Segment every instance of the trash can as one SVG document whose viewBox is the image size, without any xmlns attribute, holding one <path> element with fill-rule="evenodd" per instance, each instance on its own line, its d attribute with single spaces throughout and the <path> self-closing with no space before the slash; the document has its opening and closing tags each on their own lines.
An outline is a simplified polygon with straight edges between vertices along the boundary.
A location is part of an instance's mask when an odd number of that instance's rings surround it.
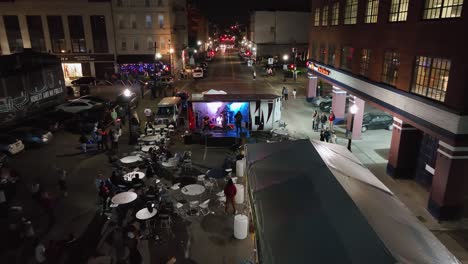
<svg viewBox="0 0 468 264">
<path fill-rule="evenodd" d="M 246 215 L 239 214 L 234 217 L 234 237 L 241 240 L 247 238 L 248 234 L 248 229 L 249 225 L 248 218 Z"/>
<path fill-rule="evenodd" d="M 244 186 L 241 184 L 235 184 L 237 191 L 235 196 L 235 200 L 236 204 L 242 204 L 244 201 Z"/>
</svg>

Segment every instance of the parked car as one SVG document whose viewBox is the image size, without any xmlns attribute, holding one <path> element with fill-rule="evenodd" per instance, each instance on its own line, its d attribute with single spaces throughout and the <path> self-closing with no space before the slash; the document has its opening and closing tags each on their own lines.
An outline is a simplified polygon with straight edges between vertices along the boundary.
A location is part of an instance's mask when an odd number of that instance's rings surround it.
<svg viewBox="0 0 468 264">
<path fill-rule="evenodd" d="M 88 95 L 84 95 L 86 96 L 83 96 L 77 99 L 82 100 L 86 100 L 93 101 L 97 103 L 100 103 L 105 104 L 109 102 L 110 100 L 107 99 L 99 96 Z"/>
<path fill-rule="evenodd" d="M 52 140 L 53 136 L 51 132 L 49 131 L 38 128 L 30 127 L 19 127 L 9 132 L 9 135 L 16 138 L 20 139 L 26 146 L 27 147 L 32 147 L 44 145 L 48 143 Z"/>
<path fill-rule="evenodd" d="M 10 155 L 14 155 L 24 150 L 24 145 L 21 140 L 18 139 L 10 135 L 0 135 L 0 151 L 3 153 Z"/>
<path fill-rule="evenodd" d="M 84 76 L 86 77 L 79 77 L 79 78 L 72 81 L 71 80 L 71 84 L 76 86 L 83 85 L 93 85 L 93 87 L 96 83 L 96 79 L 94 77 L 88 76 Z"/>
<path fill-rule="evenodd" d="M 68 121 L 65 126 L 68 131 L 75 133 L 89 133 L 93 132 L 94 128 L 98 122 L 101 122 L 101 125 L 106 126 L 111 123 L 111 118 L 110 114 L 104 106 L 95 107 L 90 109 L 81 111 L 75 114 L 73 118 Z"/>
<path fill-rule="evenodd" d="M 85 110 L 92 108 L 97 105 L 99 105 L 102 103 L 98 103 L 94 101 L 85 99 L 76 99 L 60 105 L 56 107 L 56 110 L 60 110 L 71 113 L 76 113 L 80 111 Z"/>
<path fill-rule="evenodd" d="M 53 110 L 55 111 L 50 111 L 30 118 L 24 121 L 21 125 L 23 126 L 40 128 L 49 131 L 54 132 L 64 127 L 65 122 L 73 118 L 74 114 L 69 112 L 67 112 L 60 110 Z"/>
<path fill-rule="evenodd" d="M 332 100 L 320 102 L 320 110 L 324 112 L 329 113 L 332 109 Z M 345 114 L 348 111 L 349 107 L 349 101 L 350 100 L 346 99 L 345 104 Z"/>
<path fill-rule="evenodd" d="M 384 129 L 393 130 L 393 117 L 390 115 L 384 112 L 369 112 L 364 114 L 363 118 L 363 122 L 361 130 L 363 132 L 365 132 L 370 129 Z"/>
<path fill-rule="evenodd" d="M 132 92 L 131 92 L 130 96 L 126 96 L 122 93 L 118 95 L 112 105 L 112 107 L 118 106 L 127 107 L 130 102 L 130 107 L 133 109 L 137 107 L 139 102 L 138 101 L 138 97 L 136 93 Z"/>
<path fill-rule="evenodd" d="M 164 124 L 166 125 L 173 124 L 177 126 L 177 123 L 181 110 L 180 108 L 182 100 L 181 97 L 164 97 L 158 104 L 158 108 L 155 117 L 155 123 L 159 125 L 160 124 Z"/>
<path fill-rule="evenodd" d="M 325 102 L 331 102 L 332 100 L 332 96 L 330 95 L 326 95 L 324 96 L 320 96 L 316 97 L 312 100 L 312 104 L 317 107 L 321 107 Z"/>
<path fill-rule="evenodd" d="M 193 72 L 193 78 L 195 79 L 199 78 L 203 78 L 204 77 L 204 73 L 202 68 L 196 68 Z"/>
</svg>

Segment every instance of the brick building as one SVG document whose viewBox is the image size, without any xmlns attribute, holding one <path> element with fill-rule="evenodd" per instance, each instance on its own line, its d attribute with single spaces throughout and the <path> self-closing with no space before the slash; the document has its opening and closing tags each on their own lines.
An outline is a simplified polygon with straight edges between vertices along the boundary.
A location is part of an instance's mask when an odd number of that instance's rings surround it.
<svg viewBox="0 0 468 264">
<path fill-rule="evenodd" d="M 332 84 L 334 93 L 332 109 L 339 118 L 345 118 L 345 103 L 347 94 L 351 94 L 359 110 L 354 120 L 353 138 L 360 138 L 364 104 L 369 103 L 393 115 L 394 120 L 387 172 L 394 177 L 413 178 L 428 188 L 430 195 L 427 208 L 437 219 L 454 219 L 462 216 L 468 188 L 468 181 L 464 179 L 464 173 L 468 168 L 468 108 L 466 87 L 468 79 L 468 53 L 465 48 L 468 40 L 464 35 L 468 26 L 468 15 L 462 1 L 437 0 L 312 0 L 309 65 L 311 76 L 309 84 L 309 97 L 315 97 L 317 79 Z"/>
</svg>

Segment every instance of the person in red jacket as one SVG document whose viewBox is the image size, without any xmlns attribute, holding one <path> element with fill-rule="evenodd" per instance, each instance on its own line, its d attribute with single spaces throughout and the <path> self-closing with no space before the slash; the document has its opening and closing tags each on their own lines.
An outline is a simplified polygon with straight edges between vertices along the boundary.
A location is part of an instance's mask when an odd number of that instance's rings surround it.
<svg viewBox="0 0 468 264">
<path fill-rule="evenodd" d="M 331 131 L 334 131 L 334 126 L 333 128 L 335 117 L 335 116 L 333 112 L 334 111 L 330 111 L 330 114 L 328 118 L 329 122 L 329 126 Z"/>
<path fill-rule="evenodd" d="M 228 204 L 231 204 L 233 208 L 233 214 L 237 213 L 236 212 L 234 199 L 237 192 L 236 186 L 234 184 L 232 180 L 233 179 L 229 179 L 224 189 L 224 193 L 226 198 L 225 209 L 225 213 L 229 212 L 228 211 Z"/>
</svg>

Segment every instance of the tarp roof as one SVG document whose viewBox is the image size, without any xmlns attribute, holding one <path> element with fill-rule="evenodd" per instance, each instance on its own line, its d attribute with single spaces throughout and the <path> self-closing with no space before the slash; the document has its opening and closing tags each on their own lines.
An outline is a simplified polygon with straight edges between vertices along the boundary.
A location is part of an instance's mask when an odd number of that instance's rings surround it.
<svg viewBox="0 0 468 264">
<path fill-rule="evenodd" d="M 388 189 L 343 146 L 306 140 L 293 141 L 267 144 L 247 144 L 247 166 L 249 178 L 249 190 L 253 208 L 260 255 L 262 263 L 274 264 L 281 263 L 440 263 L 459 263 L 457 259 L 435 238 Z"/>
<path fill-rule="evenodd" d="M 192 95 L 189 100 L 189 101 L 194 102 L 246 102 L 262 100 L 271 100 L 279 98 L 281 96 L 270 94 L 205 94 L 201 97 L 197 97 L 192 94 Z"/>
</svg>

